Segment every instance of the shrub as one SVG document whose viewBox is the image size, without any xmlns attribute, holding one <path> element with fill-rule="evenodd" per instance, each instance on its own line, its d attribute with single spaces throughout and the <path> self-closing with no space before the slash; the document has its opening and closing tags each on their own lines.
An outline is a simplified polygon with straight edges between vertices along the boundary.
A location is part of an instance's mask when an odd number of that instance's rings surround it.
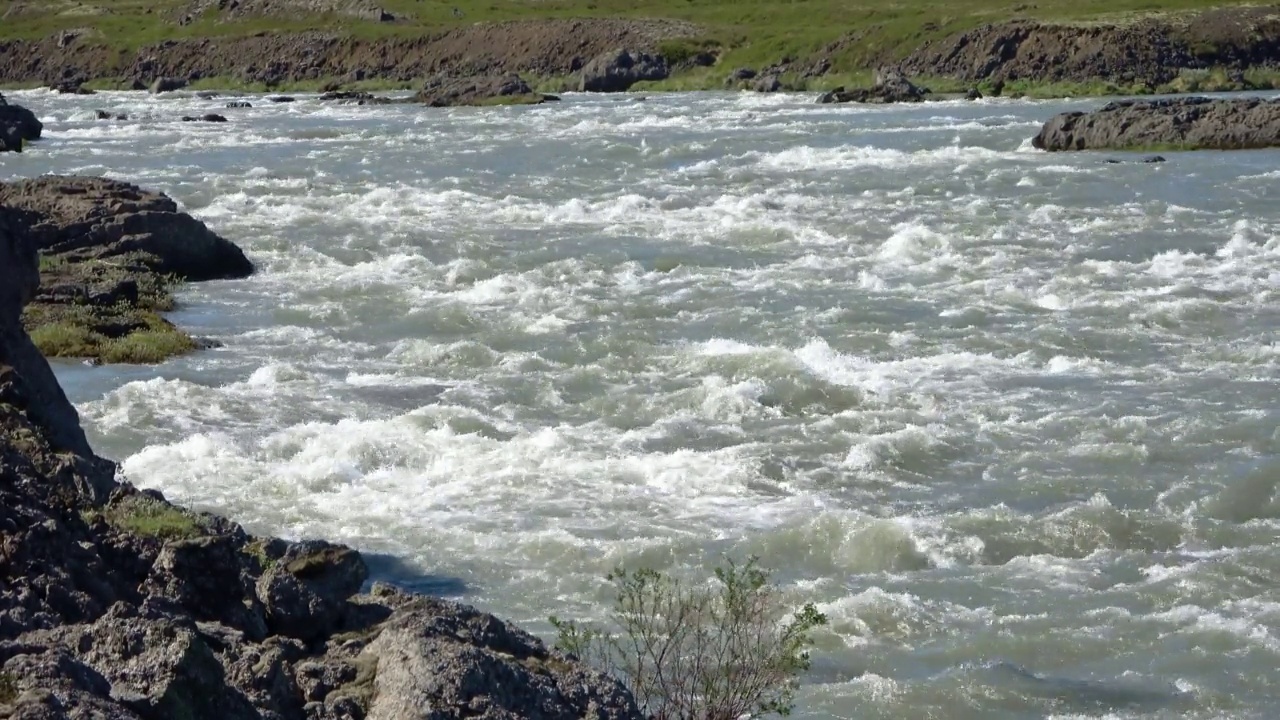
<svg viewBox="0 0 1280 720">
<path fill-rule="evenodd" d="M 827 623 L 827 618 L 809 603 L 788 618 L 779 592 L 753 557 L 740 566 L 730 561 L 726 567 L 716 569 L 714 583 L 693 587 L 649 568 L 632 572 L 619 568 L 607 576 L 617 593 L 609 631 L 551 617 L 558 634 L 556 647 L 619 677 L 633 693 L 642 710 L 656 720 L 734 720 L 747 714 L 790 714 L 800 674 L 810 667 L 809 650 L 814 629 Z"/>
</svg>

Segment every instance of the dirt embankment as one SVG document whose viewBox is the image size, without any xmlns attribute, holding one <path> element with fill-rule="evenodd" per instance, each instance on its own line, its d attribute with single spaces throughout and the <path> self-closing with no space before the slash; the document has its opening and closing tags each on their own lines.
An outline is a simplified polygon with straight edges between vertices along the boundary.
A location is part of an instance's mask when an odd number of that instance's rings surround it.
<svg viewBox="0 0 1280 720">
<path fill-rule="evenodd" d="M 694 36 L 700 32 L 696 26 L 682 22 L 611 19 L 547 20 L 480 24 L 413 38 L 362 39 L 315 33 L 169 41 L 123 54 L 86 37 L 0 42 L 0 83 L 44 82 L 49 84 L 69 79 L 89 80 L 117 78 L 146 84 L 158 77 L 177 77 L 193 80 L 209 77 L 231 77 L 248 82 L 281 83 L 331 78 L 380 79 L 406 82 L 438 74 L 487 75 L 516 72 L 538 75 L 562 75 L 576 71 L 596 56 L 620 48 L 653 50 L 665 39 Z"/>
<path fill-rule="evenodd" d="M 1174 80 L 1182 71 L 1218 67 L 1237 70 L 1256 68 L 1280 68 L 1280 7 L 1216 10 L 1185 18 L 1145 19 L 1126 24 L 1054 25 L 1031 22 L 1016 22 L 986 26 L 921 46 L 900 65 L 908 75 L 945 76 L 966 80 L 1031 80 L 1043 82 L 1090 82 L 1099 80 L 1156 86 Z"/>
</svg>

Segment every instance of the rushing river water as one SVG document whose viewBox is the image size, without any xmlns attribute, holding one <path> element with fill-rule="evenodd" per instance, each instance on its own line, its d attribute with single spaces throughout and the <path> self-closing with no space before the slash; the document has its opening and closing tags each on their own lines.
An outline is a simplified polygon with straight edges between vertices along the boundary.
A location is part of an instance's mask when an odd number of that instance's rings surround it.
<svg viewBox="0 0 1280 720">
<path fill-rule="evenodd" d="M 1045 155 L 1027 141 L 1051 113 L 1100 104 L 991 101 L 874 108 L 817 106 L 810 96 L 735 94 L 582 98 L 544 107 L 447 110 L 323 105 L 314 99 L 226 112 L 228 125 L 175 123 L 182 113 L 217 111 L 227 100 L 106 93 L 84 99 L 35 91 L 10 94 L 45 118 L 47 138 L 25 155 L 0 157 L 0 178 L 59 172 L 106 174 L 163 190 L 249 253 L 262 271 L 252 279 L 187 287 L 173 320 L 226 346 L 151 368 L 57 365 L 96 445 L 134 482 L 269 533 L 339 539 L 370 553 L 377 576 L 464 600 L 546 632 L 545 616 L 593 617 L 607 596 L 601 575 L 620 562 L 702 578 L 719 557 L 758 554 L 796 603 L 813 600 L 831 617 L 797 708 L 801 718 L 1275 717 L 1280 685 L 1280 151 L 1174 154 L 1166 164 L 1107 163 L 1107 154 Z M 130 122 L 96 122 L 94 108 L 128 112 Z"/>
</svg>

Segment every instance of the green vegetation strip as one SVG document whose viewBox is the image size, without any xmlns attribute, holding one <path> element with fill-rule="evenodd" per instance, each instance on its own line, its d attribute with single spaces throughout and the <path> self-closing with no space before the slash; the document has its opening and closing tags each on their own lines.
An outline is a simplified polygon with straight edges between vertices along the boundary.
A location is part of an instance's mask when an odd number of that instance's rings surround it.
<svg viewBox="0 0 1280 720">
<path fill-rule="evenodd" d="M 283 33 L 316 30 L 363 38 L 414 37 L 483 22 L 561 18 L 657 18 L 690 21 L 704 30 L 696 37 L 664 41 L 659 49 L 677 62 L 711 47 L 721 50 L 720 69 L 747 66 L 761 68 L 785 58 L 828 57 L 834 73 L 852 73 L 900 59 L 923 43 L 986 24 L 1021 19 L 1066 23 L 1125 22 L 1155 15 L 1179 15 L 1213 8 L 1250 5 L 1239 0 L 1040 0 L 1034 4 L 1015 0 L 952 0 L 942 5 L 928 0 L 900 0 L 894 3 L 830 0 L 598 0 L 380 0 L 377 4 L 398 17 L 397 23 L 382 23 L 332 14 L 229 19 L 211 11 L 180 25 L 191 3 L 187 0 L 52 0 L 46 3 L 25 3 L 0 24 L 0 39 L 41 39 L 63 30 L 91 28 L 83 39 L 128 53 L 150 44 L 183 38 L 241 37 L 263 32 Z M 705 79 L 697 88 L 720 86 L 724 72 L 717 72 L 719 83 Z"/>
</svg>

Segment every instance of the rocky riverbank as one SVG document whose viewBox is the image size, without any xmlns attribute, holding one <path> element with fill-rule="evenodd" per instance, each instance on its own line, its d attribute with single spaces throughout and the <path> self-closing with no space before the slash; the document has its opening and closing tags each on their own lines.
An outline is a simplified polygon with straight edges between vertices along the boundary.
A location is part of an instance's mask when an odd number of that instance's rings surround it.
<svg viewBox="0 0 1280 720">
<path fill-rule="evenodd" d="M 551 89 L 622 90 L 636 80 L 658 80 L 689 74 L 706 79 L 700 90 L 722 87 L 727 73 L 732 87 L 747 79 L 756 90 L 829 89 L 858 70 L 892 67 L 909 78 L 949 80 L 962 91 L 979 84 L 985 93 L 1002 84 L 1063 84 L 1080 91 L 1138 91 L 1240 89 L 1267 85 L 1280 75 L 1280 17 L 1275 7 L 1222 8 L 1194 14 L 1133 14 L 1131 19 L 1070 23 L 1018 19 L 975 27 L 962 19 L 922 23 L 917 32 L 883 38 L 878 51 L 868 49 L 869 41 L 887 28 L 850 17 L 848 29 L 836 23 L 822 27 L 830 42 L 756 42 L 751 28 L 724 28 L 687 21 L 644 18 L 542 18 L 470 23 L 455 15 L 449 24 L 395 16 L 373 3 L 330 0 L 199 3 L 135 18 L 149 40 L 117 46 L 115 39 L 90 27 L 72 27 L 34 39 L 39 28 L 64 22 L 46 17 L 44 26 L 36 22 L 43 11 L 26 3 L 5 14 L 16 30 L 31 21 L 33 30 L 0 42 L 0 85 L 39 83 L 74 92 L 86 81 L 143 89 L 162 77 L 179 81 L 265 86 L 342 85 L 365 82 L 413 85 L 432 77 L 497 77 L 516 72 Z M 633 80 L 618 82 L 615 74 L 592 70 L 592 65 L 624 53 L 636 60 Z M 369 23 L 360 33 L 341 31 L 321 20 L 344 15 Z M 329 29 L 278 32 L 280 16 Z M 766 16 L 759 17 L 755 34 L 774 33 Z M 703 73 L 710 64 L 723 69 Z M 1270 73 L 1264 83 L 1256 73 Z"/>
<path fill-rule="evenodd" d="M 204 345 L 159 315 L 174 308 L 171 288 L 179 282 L 239 278 L 252 274 L 253 266 L 238 247 L 209 230 L 202 222 L 179 210 L 175 202 L 164 195 L 105 178 L 48 176 L 0 185 L 0 203 L 26 230 L 27 238 L 40 253 L 41 286 L 22 315 L 24 326 L 46 357 L 86 358 L 92 361 L 154 363 Z"/>
<path fill-rule="evenodd" d="M 377 582 L 363 595 L 368 573 L 364 560 L 353 549 L 321 541 L 293 542 L 251 535 L 225 518 L 186 510 L 118 479 L 116 465 L 93 454 L 72 407 L 20 321 L 22 308 L 41 294 L 38 250 L 52 231 L 0 201 L 0 578 L 0 716 L 33 720 L 92 717 L 107 720 L 394 720 L 417 718 L 640 719 L 634 701 L 618 683 L 544 647 L 537 639 L 498 619 L 458 604 L 407 594 Z"/>
<path fill-rule="evenodd" d="M 1036 148 L 1049 151 L 1093 150 L 1177 149 L 1182 150 L 1207 149 L 1224 150 L 1253 149 L 1280 146 L 1280 100 L 1241 99 L 1219 100 L 1199 97 L 1191 98 L 1112 102 L 1093 112 L 1074 112 L 1061 114 L 1049 120 L 1032 141 Z"/>
</svg>

